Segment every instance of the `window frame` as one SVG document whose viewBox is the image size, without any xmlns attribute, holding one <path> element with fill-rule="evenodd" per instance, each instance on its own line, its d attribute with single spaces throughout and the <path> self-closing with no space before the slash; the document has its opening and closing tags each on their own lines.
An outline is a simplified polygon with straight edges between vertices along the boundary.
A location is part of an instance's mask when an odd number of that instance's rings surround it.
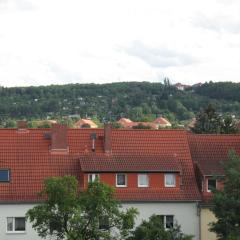
<svg viewBox="0 0 240 240">
<path fill-rule="evenodd" d="M 100 175 L 97 173 L 89 173 L 88 176 L 88 183 L 90 183 L 94 182 L 98 177 L 98 180 L 100 180 Z M 92 181 L 90 181 L 90 177 L 91 175 L 94 176 L 94 180 Z M 97 175 L 97 178 L 96 177 Z"/>
<path fill-rule="evenodd" d="M 4 169 L 0 169 L 0 171 L 7 171 L 8 173 L 8 180 L 1 181 L 0 179 L 0 183 L 9 183 L 10 181 L 11 174 L 10 173 L 10 169 L 6 168 L 2 168 Z"/>
<path fill-rule="evenodd" d="M 116 173 L 116 187 L 127 187 L 127 174 L 125 173 Z M 118 185 L 118 175 L 124 175 L 125 177 L 125 185 Z"/>
<path fill-rule="evenodd" d="M 167 227 L 167 219 L 168 215 L 170 218 L 171 216 L 173 220 L 172 223 L 174 228 L 175 215 L 174 217 L 174 215 L 170 215 L 170 214 L 165 215 L 159 214 L 161 215 L 157 215 L 159 216 L 163 219 L 163 223 L 162 221 L 164 228 L 164 229 L 168 230 L 172 228 L 171 227 Z"/>
<path fill-rule="evenodd" d="M 209 189 L 209 180 L 214 180 L 215 182 L 215 189 L 217 189 L 217 179 L 209 178 L 207 180 L 207 192 L 211 193 L 212 191 L 213 190 Z"/>
<path fill-rule="evenodd" d="M 176 187 L 176 174 L 174 173 L 165 173 L 164 176 L 164 186 L 167 187 L 171 188 Z M 169 175 L 174 176 L 174 184 L 172 185 L 167 184 L 167 176 L 171 176 Z"/>
<path fill-rule="evenodd" d="M 149 175 L 145 173 L 141 173 L 139 174 L 138 175 L 138 187 L 141 187 L 139 188 L 144 187 L 149 187 Z M 147 178 L 147 184 L 143 185 L 140 184 L 140 177 L 142 176 L 146 176 Z"/>
<path fill-rule="evenodd" d="M 26 233 L 26 217 L 21 216 L 21 217 L 19 216 L 17 217 L 6 217 L 6 233 L 9 234 L 19 234 Z M 16 219 L 19 218 L 23 218 L 24 220 L 24 225 L 25 223 L 24 227 L 25 225 L 25 230 L 19 230 L 19 231 L 15 229 L 16 225 Z M 8 219 L 12 219 L 13 220 L 12 225 L 13 230 L 11 231 L 8 230 Z"/>
</svg>

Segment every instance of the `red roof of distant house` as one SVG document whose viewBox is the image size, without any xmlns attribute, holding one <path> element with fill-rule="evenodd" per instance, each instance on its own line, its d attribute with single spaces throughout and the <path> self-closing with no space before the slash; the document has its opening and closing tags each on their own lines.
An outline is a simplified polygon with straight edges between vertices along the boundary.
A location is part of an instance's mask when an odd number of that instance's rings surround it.
<svg viewBox="0 0 240 240">
<path fill-rule="evenodd" d="M 192 158 L 198 165 L 203 175 L 224 175 L 224 171 L 221 162 L 227 161 L 228 157 L 228 153 L 230 149 L 234 149 L 240 155 L 240 135 L 230 135 L 198 134 L 189 134 L 188 137 Z"/>
<path fill-rule="evenodd" d="M 51 176 L 73 175 L 79 178 L 81 169 L 80 164 L 80 158 L 84 156 L 93 154 L 91 151 L 92 141 L 89 134 L 96 133 L 97 137 L 95 146 L 96 146 L 95 152 L 96 156 L 102 156 L 104 152 L 103 145 L 103 129 L 68 129 L 67 133 L 69 150 L 66 154 L 51 154 L 49 150 L 51 142 L 44 134 L 52 129 L 32 129 L 22 132 L 15 129 L 0 129 L 0 168 L 9 168 L 11 171 L 11 179 L 10 183 L 0 183 L 0 202 L 32 202 L 41 200 L 37 194 L 42 188 L 44 179 Z M 178 201 L 195 201 L 200 199 L 199 193 L 195 179 L 193 165 L 188 144 L 186 132 L 181 130 L 120 130 L 114 129 L 112 132 L 112 155 L 124 159 L 124 156 L 135 156 L 131 160 L 135 167 L 141 170 L 138 166 L 138 156 L 147 169 L 152 169 L 156 163 L 156 159 L 160 156 L 174 156 L 174 160 L 172 164 L 174 169 L 176 168 L 176 161 L 181 168 L 182 172 L 182 182 L 181 189 L 177 191 L 167 189 L 147 190 L 145 194 L 139 189 L 127 191 L 118 191 L 116 195 L 122 200 L 147 201 L 163 201 L 167 200 Z M 157 166 L 160 167 L 167 168 L 172 166 L 164 161 Z M 130 170 L 130 163 L 127 163 L 129 159 L 126 158 L 122 167 L 126 164 Z M 147 166 L 148 155 L 151 162 Z"/>
<path fill-rule="evenodd" d="M 77 127 L 80 128 L 84 125 L 89 125 L 90 128 L 97 128 L 98 126 L 90 119 L 81 119 L 74 124 L 76 128 Z"/>
<path fill-rule="evenodd" d="M 156 123 L 152 122 L 134 122 L 129 119 L 125 118 L 122 118 L 117 122 L 123 126 L 121 127 L 128 128 L 132 128 L 139 125 L 148 126 L 152 129 L 156 129 L 154 130 L 158 129 L 158 125 Z"/>
<path fill-rule="evenodd" d="M 157 123 L 161 125 L 171 125 L 171 123 L 166 119 L 162 117 L 160 117 L 156 119 L 155 118 L 154 123 Z"/>
</svg>

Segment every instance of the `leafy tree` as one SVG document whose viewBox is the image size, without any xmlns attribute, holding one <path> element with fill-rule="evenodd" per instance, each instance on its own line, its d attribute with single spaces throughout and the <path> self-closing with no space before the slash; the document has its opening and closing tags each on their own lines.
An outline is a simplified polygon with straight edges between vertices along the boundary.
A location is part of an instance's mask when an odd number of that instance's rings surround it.
<svg viewBox="0 0 240 240">
<path fill-rule="evenodd" d="M 131 127 L 134 129 L 151 129 L 151 126 L 149 125 L 145 125 L 141 123 L 138 124 L 138 125 Z"/>
<path fill-rule="evenodd" d="M 16 128 L 17 124 L 15 120 L 9 119 L 7 120 L 6 120 L 5 124 L 5 128 Z"/>
<path fill-rule="evenodd" d="M 237 133 L 238 131 L 236 127 L 235 123 L 232 117 L 231 116 L 227 116 L 223 119 L 222 123 L 221 130 L 222 133 L 226 134 Z"/>
<path fill-rule="evenodd" d="M 216 111 L 214 107 L 212 105 L 208 105 L 206 109 L 201 110 L 197 116 L 195 125 L 192 129 L 193 132 L 198 133 L 221 133 L 225 134 L 236 133 L 237 131 L 237 127 L 236 129 L 235 123 L 232 117 L 230 116 L 221 117 Z"/>
<path fill-rule="evenodd" d="M 119 202 L 113 198 L 114 191 L 113 188 L 107 185 L 96 181 L 97 182 L 90 183 L 88 189 L 83 192 L 78 193 L 78 184 L 76 178 L 72 176 L 66 176 L 62 177 L 54 177 L 46 179 L 44 183 L 44 188 L 40 195 L 46 198 L 45 202 L 29 210 L 26 215 L 28 219 L 32 224 L 33 228 L 37 231 L 38 235 L 43 238 L 51 237 L 51 239 L 83 240 L 114 239 L 125 239 L 134 225 L 134 219 L 137 214 L 137 210 L 133 208 L 123 211 Z"/>
<path fill-rule="evenodd" d="M 216 217 L 218 221 L 211 223 L 211 231 L 215 232 L 220 240 L 239 240 L 240 238 L 240 156 L 235 153 L 232 149 L 229 153 L 229 161 L 226 163 L 224 165 L 225 172 L 224 187 L 222 190 L 214 190 L 213 204 L 214 206 L 212 210 Z"/>
<path fill-rule="evenodd" d="M 192 236 L 187 235 L 183 234 L 181 230 L 179 225 L 175 224 L 173 228 L 166 230 L 162 221 L 162 217 L 159 215 L 152 215 L 149 219 L 148 221 L 144 220 L 141 225 L 138 226 L 133 233 L 133 236 L 130 237 L 129 240 L 148 240 L 152 239 L 157 240 L 191 240 Z"/>
<path fill-rule="evenodd" d="M 204 109 L 199 112 L 196 118 L 196 122 L 194 127 L 192 129 L 193 132 L 198 133 L 220 133 L 221 131 L 221 121 L 220 117 L 216 112 L 212 105 L 208 105 L 207 108 Z"/>
</svg>

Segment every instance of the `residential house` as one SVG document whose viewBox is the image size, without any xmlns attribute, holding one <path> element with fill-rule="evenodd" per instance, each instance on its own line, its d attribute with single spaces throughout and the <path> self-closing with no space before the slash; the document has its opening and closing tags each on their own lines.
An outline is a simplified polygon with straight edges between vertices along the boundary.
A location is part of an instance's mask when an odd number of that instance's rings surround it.
<svg viewBox="0 0 240 240">
<path fill-rule="evenodd" d="M 91 119 L 87 118 L 89 119 L 81 119 L 74 124 L 74 127 L 77 128 L 98 128 L 98 125 L 94 123 Z"/>
<path fill-rule="evenodd" d="M 118 123 L 124 128 L 130 129 L 135 127 L 139 125 L 141 125 L 149 127 L 156 130 L 160 128 L 171 127 L 171 123 L 166 119 L 162 117 L 160 117 L 151 122 L 134 122 L 129 119 L 125 118 L 121 118 L 119 121 L 118 119 Z"/>
<path fill-rule="evenodd" d="M 153 122 L 157 124 L 159 128 L 171 127 L 172 125 L 167 119 L 162 117 L 158 117 L 158 118 L 153 121 Z"/>
<path fill-rule="evenodd" d="M 202 201 L 200 205 L 200 235 L 202 240 L 217 240 L 216 234 L 209 231 L 209 224 L 217 219 L 211 211 L 212 205 L 211 201 L 213 196 L 212 189 L 223 189 L 223 184 L 224 172 L 222 164 L 223 163 L 228 160 L 228 156 L 229 150 L 233 149 L 240 155 L 240 135 L 230 135 L 198 134 L 189 134 L 188 137 L 191 154 L 195 167 L 197 180 L 202 196 Z"/>
<path fill-rule="evenodd" d="M 184 233 L 195 235 L 195 240 L 199 240 L 199 223 L 198 206 L 201 199 L 196 180 L 188 142 L 187 133 L 183 130 L 141 130 L 111 129 L 111 125 L 105 125 L 105 129 L 68 129 L 64 126 L 56 124 L 50 129 L 26 129 L 23 123 L 21 128 L 15 129 L 0 129 L 0 240 L 40 239 L 24 217 L 27 210 L 44 200 L 37 193 L 41 191 L 44 179 L 54 176 L 72 175 L 78 177 L 80 190 L 86 188 L 89 182 L 96 178 L 115 187 L 116 191 L 115 197 L 121 201 L 124 208 L 137 207 L 140 213 L 137 219 L 137 224 L 153 214 L 162 215 L 165 227 L 169 228 L 177 221 Z"/>
</svg>

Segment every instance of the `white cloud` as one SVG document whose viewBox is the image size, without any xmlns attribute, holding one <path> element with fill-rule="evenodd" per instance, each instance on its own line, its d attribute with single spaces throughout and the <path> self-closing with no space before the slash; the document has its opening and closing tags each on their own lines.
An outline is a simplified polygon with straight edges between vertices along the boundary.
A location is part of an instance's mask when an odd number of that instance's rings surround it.
<svg viewBox="0 0 240 240">
<path fill-rule="evenodd" d="M 173 82 L 181 81 L 187 83 L 212 80 L 219 81 L 230 80 L 239 82 L 240 76 L 239 70 L 240 54 L 240 2 L 235 0 L 205 0 L 201 1 L 193 0 L 171 0 L 167 1 L 159 0 L 54 0 L 0 0 L 0 85 L 9 86 L 75 83 L 127 81 L 158 81 L 163 76 L 169 76 Z"/>
</svg>

